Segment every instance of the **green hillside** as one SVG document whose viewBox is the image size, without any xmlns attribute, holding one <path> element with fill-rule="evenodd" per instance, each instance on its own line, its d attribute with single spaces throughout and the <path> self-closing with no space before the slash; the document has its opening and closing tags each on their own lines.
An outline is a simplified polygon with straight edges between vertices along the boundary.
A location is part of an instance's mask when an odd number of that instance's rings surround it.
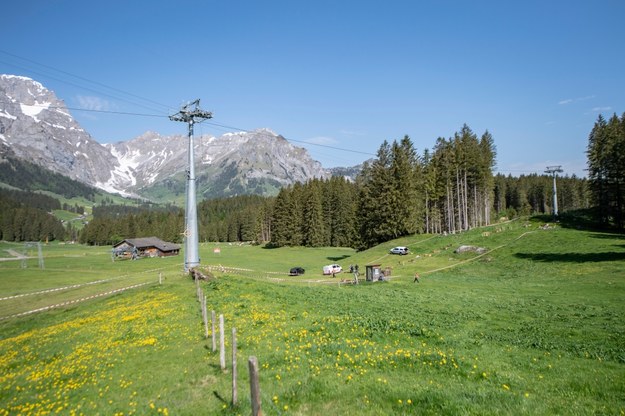
<svg viewBox="0 0 625 416">
<path fill-rule="evenodd" d="M 13 240 L 12 235 L 23 235 L 15 239 L 36 240 L 50 238 L 65 239 L 72 240 L 77 238 L 76 234 L 87 222 L 91 220 L 93 207 L 97 205 L 115 204 L 120 205 L 134 205 L 136 201 L 116 195 L 112 195 L 39 166 L 23 160 L 6 156 L 0 162 L 0 203 L 4 211 L 0 213 L 0 238 L 7 240 Z M 27 216 L 17 210 L 30 210 L 34 209 L 41 210 L 39 217 L 44 218 L 48 213 L 52 213 L 59 222 L 63 222 L 67 231 L 63 237 L 59 232 L 53 233 L 49 231 L 49 227 L 38 226 L 38 228 L 22 232 L 23 224 L 13 224 L 14 218 Z M 44 220 L 30 220 L 35 226 Z"/>
<path fill-rule="evenodd" d="M 20 159 L 9 157 L 4 157 L 0 164 L 0 182 L 17 189 L 33 191 L 47 191 L 70 198 L 81 196 L 92 201 L 97 191 L 94 188 L 57 173 L 55 173 L 40 166 Z"/>
<path fill-rule="evenodd" d="M 268 248 L 241 244 L 202 244 L 202 264 L 216 279 L 199 283 L 209 309 L 225 316 L 226 370 L 220 370 L 220 355 L 206 339 L 195 284 L 181 272 L 183 256 L 112 262 L 109 247 L 44 245 L 45 270 L 40 269 L 36 249 L 30 248 L 30 260 L 0 261 L 0 415 L 42 413 L 144 415 L 250 414 L 248 356 L 258 357 L 263 413 L 268 415 L 495 414 L 622 414 L 625 410 L 625 302 L 625 239 L 623 235 L 565 228 L 537 221 L 513 221 L 455 235 L 406 237 L 361 252 L 337 248 Z M 389 281 L 351 284 L 351 276 L 343 272 L 335 278 L 321 275 L 322 265 L 337 262 L 343 266 L 377 264 L 390 269 Z M 232 406 L 231 328 L 237 330 L 239 405 Z M 0 243 L 3 258 L 23 249 L 21 244 Z M 411 254 L 404 256 L 388 254 L 393 245 L 409 246 Z M 303 266 L 307 273 L 294 278 L 286 275 L 292 266 Z M 463 244 L 475 248 L 460 254 L 453 252 Z M 414 283 L 414 273 L 420 274 L 420 283 Z"/>
</svg>

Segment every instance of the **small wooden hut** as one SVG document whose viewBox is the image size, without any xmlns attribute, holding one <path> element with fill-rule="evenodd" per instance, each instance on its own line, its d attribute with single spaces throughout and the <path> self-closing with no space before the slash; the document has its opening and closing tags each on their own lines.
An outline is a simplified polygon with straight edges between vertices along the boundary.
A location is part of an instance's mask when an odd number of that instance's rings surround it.
<svg viewBox="0 0 625 416">
<path fill-rule="evenodd" d="M 381 264 L 373 264 L 371 265 L 366 265 L 366 281 L 373 281 L 371 282 L 377 281 L 382 279 L 379 279 L 383 276 Z"/>
</svg>

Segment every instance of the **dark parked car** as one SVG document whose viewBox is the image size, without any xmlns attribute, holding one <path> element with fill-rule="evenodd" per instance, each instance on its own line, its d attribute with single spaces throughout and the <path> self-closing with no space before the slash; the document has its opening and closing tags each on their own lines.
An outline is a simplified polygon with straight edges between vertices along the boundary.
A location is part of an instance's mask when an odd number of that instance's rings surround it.
<svg viewBox="0 0 625 416">
<path fill-rule="evenodd" d="M 291 276 L 297 276 L 302 275 L 306 272 L 305 271 L 302 267 L 293 267 L 295 268 L 291 268 L 289 274 Z"/>
</svg>

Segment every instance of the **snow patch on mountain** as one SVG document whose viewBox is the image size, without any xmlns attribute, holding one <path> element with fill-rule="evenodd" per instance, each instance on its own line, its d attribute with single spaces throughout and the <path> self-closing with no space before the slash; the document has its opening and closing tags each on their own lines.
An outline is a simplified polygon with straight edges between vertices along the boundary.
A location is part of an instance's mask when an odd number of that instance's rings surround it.
<svg viewBox="0 0 625 416">
<path fill-rule="evenodd" d="M 16 120 L 17 118 L 17 117 L 12 115 L 8 113 L 4 110 L 0 110 L 0 117 L 4 117 L 12 120 Z"/>
<path fill-rule="evenodd" d="M 165 191 L 157 193 L 165 196 L 168 192 L 178 195 L 185 190 L 188 163 L 188 137 L 184 135 L 162 136 L 152 130 L 128 141 L 102 145 L 95 141 L 73 118 L 63 102 L 41 84 L 27 77 L 0 74 L 0 141 L 10 147 L 17 157 L 33 162 L 58 173 L 113 193 L 136 197 L 156 187 Z M 319 162 L 313 160 L 304 148 L 297 147 L 270 129 L 261 128 L 256 130 L 226 133 L 219 137 L 207 135 L 194 137 L 195 166 L 198 191 L 203 197 L 233 195 L 244 193 L 276 193 L 279 187 L 316 178 L 330 177 Z"/>
<path fill-rule="evenodd" d="M 35 100 L 35 104 L 31 105 L 20 103 L 20 107 L 23 114 L 33 118 L 35 122 L 39 122 L 39 120 L 36 116 L 40 114 L 44 110 L 48 109 L 52 103 L 47 102 L 39 103 Z"/>
</svg>

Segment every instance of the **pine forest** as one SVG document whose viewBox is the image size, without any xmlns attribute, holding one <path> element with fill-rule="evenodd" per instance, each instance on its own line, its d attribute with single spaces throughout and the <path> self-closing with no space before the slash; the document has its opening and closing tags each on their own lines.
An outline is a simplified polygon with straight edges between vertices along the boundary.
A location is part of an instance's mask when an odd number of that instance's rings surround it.
<svg viewBox="0 0 625 416">
<path fill-rule="evenodd" d="M 282 188 L 275 197 L 247 195 L 201 201 L 198 205 L 200 241 L 251 242 L 273 246 L 335 246 L 365 249 L 402 236 L 418 233 L 455 233 L 490 224 L 501 219 L 538 214 L 553 215 L 553 177 L 547 174 L 511 175 L 495 174 L 497 153 L 494 137 L 486 130 L 480 137 L 465 125 L 450 138 L 438 138 L 431 149 L 417 149 L 409 136 L 381 143 L 375 158 L 365 162 L 358 177 L 353 181 L 337 176 L 326 179 L 314 179 Z M 95 245 L 111 245 L 125 238 L 155 236 L 167 241 L 180 243 L 183 239 L 184 211 L 174 205 L 156 206 L 152 204 L 120 205 L 103 202 L 93 208 L 93 219 L 78 232 L 47 214 L 56 208 L 79 212 L 85 207 L 62 205 L 33 193 L 28 197 L 6 191 L 1 194 L 0 234 L 3 240 L 13 241 L 78 239 L 80 243 Z M 579 213 L 604 227 L 624 230 L 625 117 L 614 116 L 608 120 L 599 117 L 590 133 L 588 143 L 588 179 L 565 175 L 557 177 L 557 198 L 560 215 Z"/>
</svg>

